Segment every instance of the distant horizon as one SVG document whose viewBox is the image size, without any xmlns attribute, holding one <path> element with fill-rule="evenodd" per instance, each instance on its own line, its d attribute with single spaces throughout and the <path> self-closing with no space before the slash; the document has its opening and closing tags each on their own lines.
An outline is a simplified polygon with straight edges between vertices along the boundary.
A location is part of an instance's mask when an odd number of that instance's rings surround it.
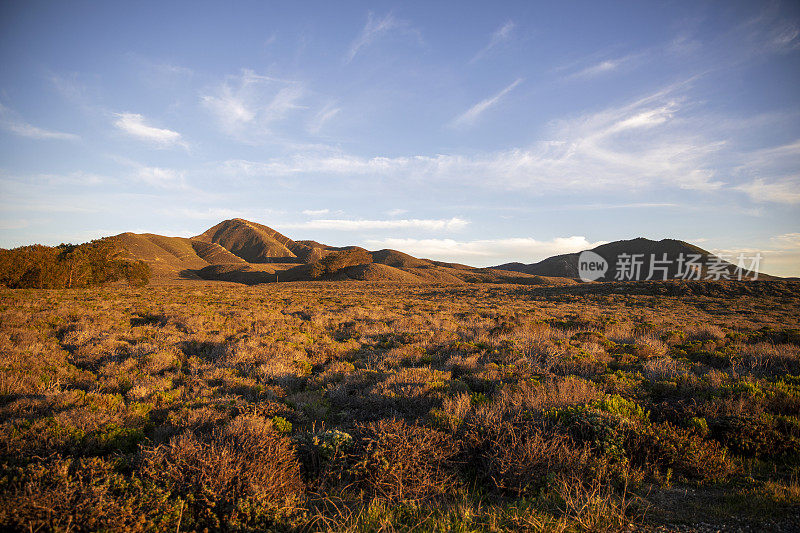
<svg viewBox="0 0 800 533">
<path fill-rule="evenodd" d="M 535 256 L 531 259 L 523 258 L 507 258 L 497 260 L 502 255 L 494 255 L 496 260 L 486 259 L 483 263 L 470 260 L 459 260 L 457 255 L 444 255 L 430 256 L 401 248 L 384 247 L 380 248 L 372 248 L 355 243 L 339 243 L 321 242 L 313 237 L 295 238 L 276 228 L 270 227 L 295 242 L 302 241 L 314 241 L 324 245 L 339 247 L 357 246 L 372 251 L 387 249 L 398 251 L 422 259 L 463 264 L 470 267 L 481 268 L 494 267 L 510 263 L 533 264 L 552 257 L 591 250 L 606 244 L 643 239 L 655 242 L 670 240 L 686 243 L 700 248 L 712 254 L 729 254 L 731 257 L 724 257 L 725 260 L 736 264 L 736 254 L 725 250 L 707 250 L 702 246 L 687 240 L 672 237 L 652 238 L 639 235 L 634 237 L 591 243 L 589 248 L 578 248 L 572 249 L 576 243 L 565 245 L 565 251 L 543 256 Z M 110 235 L 100 235 L 96 238 L 114 237 L 125 233 L 140 234 L 150 234 L 173 238 L 193 238 L 218 225 L 233 220 L 239 220 L 271 227 L 260 221 L 248 220 L 237 216 L 230 219 L 222 220 L 217 223 L 207 227 L 195 234 L 189 235 L 174 235 L 149 232 L 128 231 Z M 791 274 L 778 274 L 764 269 L 762 260 L 761 266 L 757 269 L 760 274 L 782 277 L 797 277 Z M 48 246 L 56 246 L 64 244 L 81 244 L 83 243 L 62 241 L 47 243 L 27 243 L 20 246 L 40 244 Z M 481 250 L 481 254 L 489 254 L 492 250 Z M 457 245 L 453 250 L 452 254 L 459 254 Z"/>
<path fill-rule="evenodd" d="M 492 6 L 477 2 L 424 4 L 372 2 L 271 5 L 249 0 L 235 4 L 84 2 L 59 3 L 9 1 L 0 8 L 0 247 L 84 241 L 129 232 L 191 237 L 224 219 L 241 218 L 262 223 L 296 240 L 316 240 L 330 245 L 396 249 L 415 256 L 484 267 L 515 261 L 526 263 L 636 237 L 680 239 L 717 254 L 763 253 L 763 272 L 779 276 L 800 275 L 800 3 L 702 2 L 670 4 L 574 2 L 568 5 L 511 2 Z"/>
</svg>

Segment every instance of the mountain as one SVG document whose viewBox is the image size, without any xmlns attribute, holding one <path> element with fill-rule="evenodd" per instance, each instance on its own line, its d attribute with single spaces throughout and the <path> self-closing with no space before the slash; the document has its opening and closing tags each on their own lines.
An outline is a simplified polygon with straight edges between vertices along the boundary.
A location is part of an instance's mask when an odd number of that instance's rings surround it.
<svg viewBox="0 0 800 533">
<path fill-rule="evenodd" d="M 211 228 L 202 234 L 193 238 L 193 240 L 220 245 L 235 255 L 250 263 L 308 263 L 321 258 L 324 254 L 325 247 L 317 243 L 309 244 L 296 242 L 266 226 L 245 220 L 236 218 L 224 221 Z"/>
<path fill-rule="evenodd" d="M 548 285 L 573 284 L 580 279 L 601 281 L 679 278 L 693 267 L 702 278 L 724 269 L 731 280 L 736 278 L 735 264 L 722 261 L 708 251 L 683 241 L 671 239 L 657 241 L 641 238 L 611 242 L 583 252 L 554 256 L 532 264 L 514 262 L 487 268 L 476 268 L 465 265 L 418 258 L 396 250 L 386 249 L 371 252 L 356 246 L 334 247 L 310 240 L 296 241 L 262 224 L 238 218 L 224 221 L 191 238 L 169 237 L 152 234 L 125 233 L 112 237 L 123 251 L 123 259 L 141 259 L 150 265 L 156 281 L 175 281 L 185 279 L 226 281 L 253 285 L 278 281 L 341 280 L 363 280 L 405 283 L 502 283 Z M 760 273 L 760 279 L 777 279 Z"/>
<path fill-rule="evenodd" d="M 123 257 L 127 259 L 141 259 L 150 265 L 156 282 L 172 282 L 185 279 L 225 281 L 252 285 L 279 281 L 338 280 L 360 280 L 402 283 L 504 283 L 542 285 L 557 285 L 574 284 L 573 279 L 553 278 L 505 269 L 474 268 L 464 265 L 420 259 L 396 250 L 386 249 L 375 251 L 368 251 L 356 246 L 335 247 L 308 240 L 296 241 L 264 225 L 238 218 L 219 223 L 193 238 L 169 237 L 152 234 L 123 233 L 112 238 L 123 251 Z M 327 272 L 320 278 L 314 278 L 314 265 L 323 263 L 333 254 L 338 266 L 333 272 Z M 359 257 L 356 262 L 337 263 L 348 257 Z"/>
<path fill-rule="evenodd" d="M 644 238 L 637 239 L 616 241 L 599 246 L 588 251 L 554 256 L 532 264 L 525 264 L 517 262 L 499 265 L 492 268 L 550 277 L 585 278 L 598 281 L 660 279 L 673 279 L 683 277 L 684 272 L 699 272 L 700 277 L 713 276 L 716 270 L 724 271 L 734 279 L 737 275 L 735 258 L 733 263 L 721 261 L 708 251 L 684 241 L 669 239 L 657 241 Z M 592 268 L 591 258 L 604 260 L 606 268 L 604 274 L 602 268 Z M 777 279 L 771 276 L 758 274 L 760 279 Z"/>
</svg>

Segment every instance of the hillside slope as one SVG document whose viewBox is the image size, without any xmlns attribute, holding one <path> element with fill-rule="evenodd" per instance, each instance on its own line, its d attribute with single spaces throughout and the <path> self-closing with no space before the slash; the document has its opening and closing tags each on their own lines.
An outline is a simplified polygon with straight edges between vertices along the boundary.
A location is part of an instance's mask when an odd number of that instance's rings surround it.
<svg viewBox="0 0 800 533">
<path fill-rule="evenodd" d="M 700 266 L 701 276 L 705 276 L 715 261 L 713 254 L 699 247 L 683 241 L 671 239 L 656 241 L 644 238 L 615 241 L 590 250 L 606 260 L 608 267 L 607 273 L 596 281 L 663 279 L 665 277 L 671 279 L 681 277 L 686 268 L 682 266 L 691 258 L 697 258 L 696 263 Z M 580 252 L 554 256 L 532 264 L 525 264 L 517 262 L 500 265 L 491 268 L 507 270 L 542 276 L 576 278 L 580 277 L 579 266 Z M 628 262 L 634 255 L 639 267 L 626 268 L 619 266 Z M 735 265 L 724 263 L 731 273 L 735 270 Z M 771 276 L 760 274 L 761 279 L 777 279 Z"/>
<path fill-rule="evenodd" d="M 266 226 L 241 219 L 231 219 L 220 223 L 192 239 L 203 242 L 218 244 L 243 260 L 250 263 L 295 262 L 307 262 L 313 254 L 312 247 L 294 242 L 289 238 Z"/>
<path fill-rule="evenodd" d="M 296 241 L 264 225 L 242 219 L 232 219 L 221 222 L 194 238 L 167 237 L 153 234 L 126 233 L 113 237 L 124 251 L 125 259 L 141 259 L 149 264 L 156 280 L 200 279 L 228 281 L 250 284 L 290 281 L 331 280 L 356 280 L 413 283 L 461 284 L 468 283 L 499 283 L 537 285 L 571 285 L 579 276 L 579 253 L 558 255 L 533 264 L 511 263 L 489 268 L 476 268 L 465 265 L 417 258 L 400 251 L 388 249 L 369 251 L 357 246 L 334 247 L 310 240 Z M 653 273 L 655 279 L 678 277 L 679 257 L 698 256 L 702 272 L 707 272 L 713 256 L 706 250 L 679 240 L 665 239 L 660 241 L 638 238 L 633 240 L 617 241 L 596 247 L 592 251 L 607 261 L 608 271 L 597 281 L 612 281 L 617 279 L 617 263 L 627 255 L 641 257 L 641 262 L 631 279 L 646 279 Z M 357 257 L 356 262 L 346 261 L 334 270 L 328 270 L 320 278 L 318 262 L 331 254 L 340 254 L 322 262 L 340 261 L 343 256 Z M 653 257 L 658 261 L 665 260 L 666 269 L 658 270 L 659 263 L 650 264 Z M 762 279 L 775 279 L 764 275 Z"/>
<path fill-rule="evenodd" d="M 199 255 L 189 239 L 177 237 L 168 237 L 152 234 L 144 234 L 124 233 L 111 238 L 123 251 L 123 258 L 131 260 L 142 260 L 149 264 L 154 280 L 169 279 L 199 279 L 194 271 L 209 265 L 209 261 Z M 202 252 L 209 258 L 214 255 L 215 250 L 207 249 Z"/>
</svg>

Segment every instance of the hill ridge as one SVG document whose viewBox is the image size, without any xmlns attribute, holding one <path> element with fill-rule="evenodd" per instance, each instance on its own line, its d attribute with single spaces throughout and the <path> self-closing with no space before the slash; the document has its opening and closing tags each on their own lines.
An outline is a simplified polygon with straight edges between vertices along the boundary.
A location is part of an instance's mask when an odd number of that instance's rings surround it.
<svg viewBox="0 0 800 533">
<path fill-rule="evenodd" d="M 115 237 L 129 259 L 141 259 L 150 264 L 156 276 L 165 279 L 202 279 L 232 281 L 250 284 L 284 281 L 312 280 L 312 264 L 331 254 L 342 254 L 363 251 L 368 263 L 344 267 L 334 274 L 325 274 L 323 279 L 340 280 L 383 280 L 404 283 L 503 283 L 557 285 L 576 283 L 579 277 L 578 260 L 580 252 L 556 255 L 532 264 L 517 262 L 482 268 L 415 257 L 402 251 L 387 248 L 370 252 L 359 246 L 330 246 L 312 240 L 296 241 L 266 225 L 240 218 L 233 218 L 220 222 L 198 235 L 188 238 L 126 232 Z M 664 254 L 673 259 L 680 253 L 701 255 L 705 261 L 712 255 L 708 251 L 682 240 L 666 238 L 657 241 L 643 237 L 601 244 L 591 249 L 614 266 L 620 254 Z M 613 270 L 598 281 L 611 281 L 615 278 Z M 645 273 L 651 265 L 645 263 L 641 268 Z M 669 272 L 669 278 L 675 277 L 674 269 Z"/>
</svg>

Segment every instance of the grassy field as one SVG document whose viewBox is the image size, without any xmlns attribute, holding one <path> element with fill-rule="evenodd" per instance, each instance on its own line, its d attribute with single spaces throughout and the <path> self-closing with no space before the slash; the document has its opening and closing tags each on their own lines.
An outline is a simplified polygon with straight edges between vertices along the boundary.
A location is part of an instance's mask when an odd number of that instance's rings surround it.
<svg viewBox="0 0 800 533">
<path fill-rule="evenodd" d="M 439 286 L 317 282 L 246 287 L 203 283 L 153 287 L 0 291 L 0 526 L 18 531 L 203 531 L 322 530 L 339 531 L 668 530 L 707 522 L 719 528 L 742 526 L 791 530 L 800 517 L 800 283 L 644 283 L 562 287 L 471 285 Z"/>
</svg>

